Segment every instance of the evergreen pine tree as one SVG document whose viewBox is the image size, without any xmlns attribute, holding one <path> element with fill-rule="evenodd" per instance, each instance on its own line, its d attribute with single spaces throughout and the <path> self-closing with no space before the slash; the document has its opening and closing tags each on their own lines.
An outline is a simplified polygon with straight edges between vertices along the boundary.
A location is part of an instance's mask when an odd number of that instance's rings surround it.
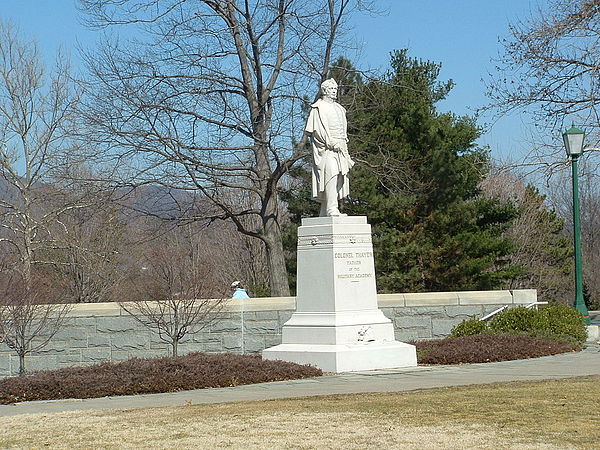
<svg viewBox="0 0 600 450">
<path fill-rule="evenodd" d="M 440 65 L 409 58 L 405 50 L 392 53 L 390 72 L 380 78 L 363 82 L 346 59 L 335 64 L 338 78 L 343 80 L 340 101 L 348 110 L 350 151 L 357 163 L 351 173 L 351 194 L 343 209 L 348 215 L 366 215 L 372 227 L 378 288 L 380 292 L 403 292 L 494 289 L 520 272 L 520 267 L 509 265 L 510 241 L 502 235 L 518 212 L 512 204 L 482 197 L 478 186 L 488 170 L 488 154 L 473 143 L 481 133 L 472 118 L 438 113 L 435 106 L 451 89 L 454 83 L 438 81 Z M 301 195 L 311 194 L 308 189 L 293 192 L 294 201 L 289 203 L 293 217 L 308 216 L 299 199 Z M 308 171 L 303 176 L 309 181 Z"/>
</svg>

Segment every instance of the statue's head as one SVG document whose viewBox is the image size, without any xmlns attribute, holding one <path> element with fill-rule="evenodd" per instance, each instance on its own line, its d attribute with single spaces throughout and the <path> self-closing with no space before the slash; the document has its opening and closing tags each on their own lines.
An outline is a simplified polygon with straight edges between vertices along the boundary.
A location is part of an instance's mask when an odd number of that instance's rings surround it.
<svg viewBox="0 0 600 450">
<path fill-rule="evenodd" d="M 326 80 L 321 83 L 321 91 L 324 96 L 334 100 L 337 98 L 338 85 L 336 81 L 332 78 Z"/>
</svg>

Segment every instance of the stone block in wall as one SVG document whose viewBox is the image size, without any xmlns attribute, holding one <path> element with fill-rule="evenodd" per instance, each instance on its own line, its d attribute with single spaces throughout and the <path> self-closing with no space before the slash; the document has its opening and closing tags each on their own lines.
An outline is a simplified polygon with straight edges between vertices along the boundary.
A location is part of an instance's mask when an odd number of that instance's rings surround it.
<svg viewBox="0 0 600 450">
<path fill-rule="evenodd" d="M 388 307 L 390 308 L 378 308 L 383 312 L 384 316 L 393 321 L 393 320 L 395 316 L 395 308 L 394 308 Z"/>
<path fill-rule="evenodd" d="M 215 343 L 221 342 L 221 335 L 227 335 L 232 334 L 230 335 L 240 334 L 240 329 L 239 329 L 232 333 L 212 333 L 204 331 L 190 334 L 189 337 L 190 341 L 196 343 L 200 344 Z"/>
<path fill-rule="evenodd" d="M 10 363 L 11 371 L 10 376 L 13 376 L 18 375 L 19 371 L 19 359 L 18 357 L 15 353 L 14 355 L 10 355 Z"/>
<path fill-rule="evenodd" d="M 234 335 L 233 334 L 223 336 L 223 349 L 226 351 L 230 351 L 241 350 L 242 344 L 241 334 Z"/>
<path fill-rule="evenodd" d="M 58 355 L 44 355 L 40 356 L 36 355 L 29 355 L 25 357 L 25 364 L 26 372 L 28 373 L 46 370 L 51 370 L 59 368 L 58 361 Z M 18 371 L 18 364 L 19 366 L 18 358 L 15 358 L 15 362 L 13 365 L 13 371 Z"/>
<path fill-rule="evenodd" d="M 241 319 L 241 311 L 236 311 L 232 312 L 228 312 L 225 314 L 220 314 L 217 316 L 212 318 L 209 322 L 201 331 L 212 331 L 214 327 L 223 326 L 231 326 L 236 324 L 239 326 Z M 249 313 L 245 311 L 244 318 Z"/>
<path fill-rule="evenodd" d="M 255 311 L 245 311 L 244 314 L 244 322 L 249 321 L 253 321 L 258 320 L 257 317 L 257 312 Z M 231 315 L 230 319 L 236 321 L 237 319 L 238 323 L 241 321 L 241 313 L 237 313 Z"/>
<path fill-rule="evenodd" d="M 87 341 L 88 343 L 88 347 L 92 348 L 95 347 L 110 347 L 110 335 L 104 334 L 89 334 L 88 337 Z"/>
<path fill-rule="evenodd" d="M 459 319 L 440 319 L 432 318 L 432 336 L 438 338 L 447 337 L 450 333 L 452 328 L 460 323 L 462 321 Z"/>
<path fill-rule="evenodd" d="M 71 342 L 59 341 L 50 341 L 47 345 L 40 349 L 37 350 L 32 354 L 37 355 L 48 355 L 64 353 L 68 351 L 71 346 Z"/>
<path fill-rule="evenodd" d="M 280 333 L 279 334 L 265 335 L 264 338 L 265 348 L 269 348 L 274 346 L 279 345 L 282 343 L 282 337 Z"/>
<path fill-rule="evenodd" d="M 111 358 L 111 348 L 88 348 L 81 350 L 81 362 L 86 363 L 92 362 L 93 363 L 105 361 L 109 361 Z"/>
<path fill-rule="evenodd" d="M 218 333 L 239 331 L 241 327 L 241 318 L 238 317 L 234 319 L 229 318 L 221 320 L 215 322 L 210 325 L 210 333 Z"/>
<path fill-rule="evenodd" d="M 52 338 L 46 346 L 41 351 L 57 351 L 61 352 L 64 350 L 86 348 L 88 347 L 87 339 L 83 340 L 72 339 L 74 340 Z"/>
<path fill-rule="evenodd" d="M 212 342 L 206 343 L 201 346 L 199 351 L 202 351 L 210 353 L 223 353 L 224 351 L 223 347 L 223 343 L 219 341 L 220 342 Z"/>
<path fill-rule="evenodd" d="M 404 342 L 416 340 L 424 340 L 432 338 L 431 329 L 429 328 L 419 328 L 415 329 L 411 329 L 395 330 L 395 339 L 401 342 Z"/>
<path fill-rule="evenodd" d="M 447 316 L 451 318 L 459 318 L 464 319 L 472 316 L 481 317 L 483 312 L 482 306 L 468 305 L 464 306 L 447 306 L 444 308 Z"/>
<path fill-rule="evenodd" d="M 96 325 L 97 319 L 94 317 L 75 317 L 70 319 L 73 326 L 85 328 L 88 332 L 88 333 L 92 333 L 96 331 Z"/>
<path fill-rule="evenodd" d="M 81 350 L 74 351 L 70 351 L 63 354 L 58 355 L 58 363 L 60 367 L 72 366 L 77 365 L 82 362 Z"/>
<path fill-rule="evenodd" d="M 158 346 L 167 345 L 168 345 L 168 342 L 166 342 L 159 337 L 159 333 L 155 330 L 144 329 L 140 329 L 140 334 L 144 334 L 148 339 L 149 346 L 150 348 Z M 166 336 L 165 337 L 168 339 Z"/>
<path fill-rule="evenodd" d="M 126 316 L 117 316 L 113 317 L 98 317 L 96 323 L 96 328 L 97 332 L 104 333 L 109 333 L 130 331 L 134 331 L 138 330 L 141 325 L 137 322 L 132 317 Z"/>
<path fill-rule="evenodd" d="M 203 344 L 209 342 L 221 342 L 220 336 L 215 334 L 211 334 L 207 332 L 188 332 L 179 343 L 182 344 Z M 149 348 L 155 348 L 159 347 L 161 348 L 166 345 L 170 345 L 170 340 L 167 335 L 163 335 L 165 340 L 161 339 L 157 331 L 153 330 L 143 330 L 138 334 L 141 336 L 145 336 L 144 339 L 148 338 Z"/>
<path fill-rule="evenodd" d="M 130 351 L 116 351 L 114 350 L 110 352 L 110 360 L 114 362 L 117 362 L 124 361 L 132 358 Z M 165 351 L 166 353 L 166 348 Z"/>
<path fill-rule="evenodd" d="M 482 310 L 482 316 L 488 315 L 489 314 L 507 305 L 483 305 L 481 306 Z M 519 305 L 514 305 L 517 306 Z"/>
<path fill-rule="evenodd" d="M 256 319 L 259 320 L 273 320 L 278 321 L 279 317 L 278 311 L 258 311 L 254 314 L 256 314 Z"/>
<path fill-rule="evenodd" d="M 432 318 L 423 316 L 406 316 L 402 317 L 398 317 L 394 319 L 395 328 L 399 329 L 420 328 L 431 328 L 432 324 Z"/>
<path fill-rule="evenodd" d="M 8 376 L 12 375 L 11 370 L 11 355 L 9 354 L 0 354 L 0 376 Z"/>
<path fill-rule="evenodd" d="M 170 342 L 166 342 L 161 340 L 155 340 L 157 341 L 150 342 L 148 347 L 146 348 L 153 350 L 166 348 L 171 346 Z"/>
<path fill-rule="evenodd" d="M 247 321 L 244 328 L 247 333 L 256 334 L 270 334 L 280 332 L 280 326 L 278 320 L 257 320 L 255 321 Z"/>
<path fill-rule="evenodd" d="M 444 306 L 426 306 L 422 307 L 412 307 L 398 308 L 394 308 L 395 317 L 414 316 L 442 317 L 445 317 L 445 311 Z"/>
<path fill-rule="evenodd" d="M 140 358 L 154 358 L 167 357 L 171 356 L 171 349 L 169 345 L 169 348 L 161 349 L 154 349 L 140 350 L 133 352 L 129 352 L 129 357 L 126 359 L 132 359 L 133 357 Z M 179 350 L 179 355 L 183 355 L 190 352 L 185 350 L 185 346 L 181 345 L 178 349 Z"/>
<path fill-rule="evenodd" d="M 262 336 L 250 336 L 246 335 L 244 340 L 245 344 L 244 347 L 246 353 L 256 353 L 260 352 L 266 348 L 265 341 Z"/>
<path fill-rule="evenodd" d="M 279 321 L 280 326 L 281 326 L 291 318 L 294 311 L 284 310 L 280 311 L 278 311 Z"/>
<path fill-rule="evenodd" d="M 64 346 L 68 349 L 77 349 L 86 348 L 88 347 L 88 343 L 87 339 L 85 340 L 71 340 L 64 342 Z M 57 342 L 57 345 L 61 344 Z"/>
<path fill-rule="evenodd" d="M 70 325 L 68 325 L 63 327 L 53 336 L 53 340 L 70 342 L 73 341 L 86 341 L 89 333 L 88 329 L 84 327 L 77 327 Z"/>
<path fill-rule="evenodd" d="M 121 332 L 123 333 L 113 333 L 110 337 L 111 347 L 116 350 L 142 349 L 149 348 L 150 339 L 148 337 L 146 333 Z"/>
</svg>

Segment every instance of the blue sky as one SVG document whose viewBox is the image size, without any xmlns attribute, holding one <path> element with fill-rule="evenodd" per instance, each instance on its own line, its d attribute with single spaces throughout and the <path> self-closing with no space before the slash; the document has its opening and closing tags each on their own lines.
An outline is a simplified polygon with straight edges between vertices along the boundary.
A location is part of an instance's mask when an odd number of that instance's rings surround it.
<svg viewBox="0 0 600 450">
<path fill-rule="evenodd" d="M 382 0 L 378 2 L 388 13 L 371 17 L 362 16 L 354 21 L 354 33 L 360 44 L 360 67 L 386 69 L 390 52 L 395 49 L 408 48 L 411 56 L 442 63 L 441 79 L 453 79 L 456 84 L 448 99 L 439 105 L 441 111 L 448 110 L 460 115 L 469 114 L 486 102 L 482 80 L 493 70 L 494 65 L 491 59 L 497 56 L 499 48 L 498 39 L 507 35 L 509 23 L 529 14 L 531 8 L 535 8 L 540 0 Z M 52 62 L 56 50 L 61 47 L 72 54 L 73 63 L 78 63 L 76 46 L 92 47 L 101 33 L 84 28 L 74 0 L 0 0 L 0 17 L 5 20 L 10 19 L 19 27 L 24 35 L 38 40 L 47 62 Z M 500 159 L 518 158 L 527 152 L 526 136 L 528 128 L 521 115 L 515 115 L 497 120 L 478 143 L 490 145 L 493 157 Z M 490 117 L 483 117 L 479 124 L 490 123 Z"/>
<path fill-rule="evenodd" d="M 482 81 L 494 68 L 493 60 L 501 49 L 499 39 L 508 36 L 508 24 L 528 15 L 539 5 L 537 0 L 388 0 L 386 4 L 389 14 L 384 16 L 364 18 L 357 23 L 356 31 L 364 45 L 363 57 L 373 67 L 387 65 L 389 52 L 394 49 L 408 48 L 411 56 L 442 63 L 441 80 L 452 79 L 456 85 L 447 100 L 439 105 L 439 110 L 472 115 L 477 108 L 486 104 L 485 87 Z M 529 127 L 523 121 L 523 115 L 515 114 L 492 123 L 492 117 L 484 116 L 478 121 L 482 125 L 488 125 L 488 130 L 479 142 L 491 147 L 493 157 L 500 159 L 518 159 L 528 152 L 526 141 Z"/>
</svg>

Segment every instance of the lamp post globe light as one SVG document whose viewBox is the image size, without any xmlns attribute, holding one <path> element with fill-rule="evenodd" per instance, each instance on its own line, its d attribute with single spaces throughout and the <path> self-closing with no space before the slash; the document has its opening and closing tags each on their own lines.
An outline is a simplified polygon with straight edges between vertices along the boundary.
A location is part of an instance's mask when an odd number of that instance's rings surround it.
<svg viewBox="0 0 600 450">
<path fill-rule="evenodd" d="M 572 174 L 573 202 L 573 222 L 574 240 L 575 262 L 575 287 L 576 289 L 575 308 L 583 315 L 586 326 L 590 324 L 589 313 L 585 304 L 583 296 L 583 280 L 580 229 L 580 212 L 577 163 L 579 157 L 583 152 L 583 145 L 585 134 L 586 133 L 582 130 L 573 126 L 564 132 L 562 136 L 567 156 L 571 158 Z"/>
</svg>

